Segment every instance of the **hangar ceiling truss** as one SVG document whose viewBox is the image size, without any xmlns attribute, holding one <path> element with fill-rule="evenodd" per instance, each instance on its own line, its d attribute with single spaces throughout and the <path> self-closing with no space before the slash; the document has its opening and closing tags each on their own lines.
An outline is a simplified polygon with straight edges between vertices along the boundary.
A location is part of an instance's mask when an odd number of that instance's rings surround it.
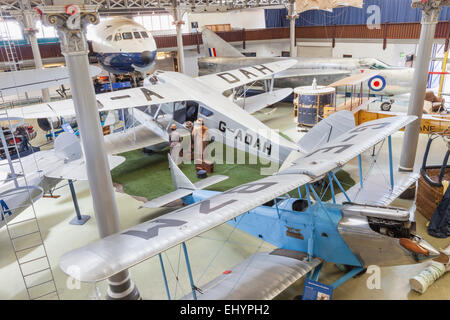
<svg viewBox="0 0 450 320">
<path fill-rule="evenodd" d="M 193 12 L 212 12 L 234 10 L 251 8 L 275 6 L 284 7 L 289 4 L 289 0 L 86 0 L 84 4 L 93 5 L 99 5 L 99 14 L 122 14 L 153 11 L 171 9 L 176 4 L 178 8 Z M 0 6 L 3 11 L 11 13 L 22 10 L 23 6 L 22 1 L 30 3 L 32 8 L 52 4 L 52 0 L 0 0 Z"/>
</svg>

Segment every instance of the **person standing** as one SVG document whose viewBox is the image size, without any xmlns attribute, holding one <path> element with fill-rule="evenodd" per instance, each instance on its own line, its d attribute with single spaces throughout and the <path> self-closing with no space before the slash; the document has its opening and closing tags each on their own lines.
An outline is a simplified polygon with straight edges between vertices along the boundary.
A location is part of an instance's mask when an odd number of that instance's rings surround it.
<svg viewBox="0 0 450 320">
<path fill-rule="evenodd" d="M 189 142 L 188 151 L 190 152 L 189 155 L 185 155 L 189 158 L 186 159 L 194 160 L 194 149 L 193 130 L 193 123 L 190 121 L 186 121 L 185 124 L 185 126 L 189 133 Z"/>
<path fill-rule="evenodd" d="M 176 124 L 172 124 L 170 127 L 171 131 L 169 135 L 170 153 L 171 157 L 178 166 L 181 162 L 180 152 L 181 150 L 181 136 L 179 132 L 178 133 Z"/>
</svg>

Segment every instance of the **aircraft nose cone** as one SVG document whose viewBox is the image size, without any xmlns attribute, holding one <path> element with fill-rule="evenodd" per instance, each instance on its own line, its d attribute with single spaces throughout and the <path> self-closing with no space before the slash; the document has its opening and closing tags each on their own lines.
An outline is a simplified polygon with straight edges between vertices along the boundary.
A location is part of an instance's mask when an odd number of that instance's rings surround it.
<svg viewBox="0 0 450 320">
<path fill-rule="evenodd" d="M 144 64 L 150 64 L 152 62 L 153 58 L 153 56 L 152 52 L 148 51 L 143 51 L 141 54 L 141 59 Z"/>
</svg>

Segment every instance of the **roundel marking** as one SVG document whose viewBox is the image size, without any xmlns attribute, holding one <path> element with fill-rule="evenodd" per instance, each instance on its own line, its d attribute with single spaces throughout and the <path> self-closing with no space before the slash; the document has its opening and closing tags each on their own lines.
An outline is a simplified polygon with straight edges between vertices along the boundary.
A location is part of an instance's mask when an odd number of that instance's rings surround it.
<svg viewBox="0 0 450 320">
<path fill-rule="evenodd" d="M 386 81 L 383 76 L 376 75 L 369 80 L 368 84 L 370 89 L 374 91 L 380 91 L 384 89 L 386 85 Z"/>
</svg>

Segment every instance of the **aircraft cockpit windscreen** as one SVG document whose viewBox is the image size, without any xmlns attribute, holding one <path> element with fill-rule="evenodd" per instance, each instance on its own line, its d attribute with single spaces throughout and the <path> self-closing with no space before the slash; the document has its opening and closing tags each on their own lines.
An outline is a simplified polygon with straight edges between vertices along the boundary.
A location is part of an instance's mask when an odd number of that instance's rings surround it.
<svg viewBox="0 0 450 320">
<path fill-rule="evenodd" d="M 382 70 L 391 68 L 391 66 L 377 59 L 373 58 L 364 58 L 366 59 L 361 59 L 360 62 L 362 66 L 373 70 Z"/>
<path fill-rule="evenodd" d="M 124 40 L 134 39 L 133 38 L 133 36 L 131 32 L 126 32 L 122 33 L 122 36 Z"/>
<path fill-rule="evenodd" d="M 148 32 L 142 31 L 140 32 L 143 38 L 148 38 L 149 37 L 147 33 Z"/>
</svg>

